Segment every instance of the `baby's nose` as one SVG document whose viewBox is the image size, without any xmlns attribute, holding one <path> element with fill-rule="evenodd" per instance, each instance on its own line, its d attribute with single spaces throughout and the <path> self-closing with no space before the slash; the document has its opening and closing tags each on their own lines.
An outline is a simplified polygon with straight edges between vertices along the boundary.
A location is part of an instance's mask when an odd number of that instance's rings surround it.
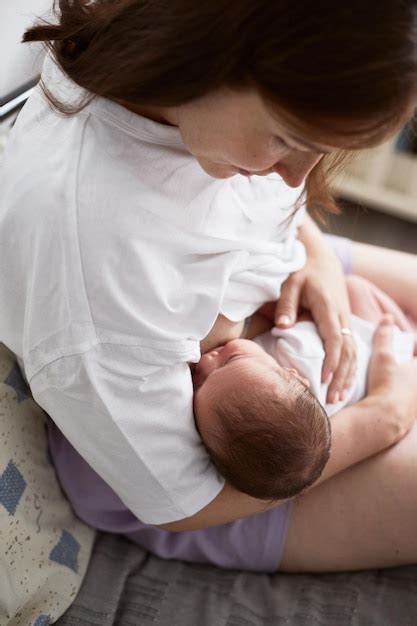
<svg viewBox="0 0 417 626">
<path fill-rule="evenodd" d="M 219 352 L 213 349 L 211 352 L 205 353 L 197 364 L 195 368 L 195 373 L 194 375 L 195 381 L 198 381 L 198 385 L 200 385 L 204 382 L 211 372 L 218 368 L 219 364 Z"/>
<path fill-rule="evenodd" d="M 219 351 L 214 350 L 207 353 L 202 356 L 198 365 L 200 370 L 204 372 L 208 375 L 212 371 L 218 367 Z"/>
</svg>

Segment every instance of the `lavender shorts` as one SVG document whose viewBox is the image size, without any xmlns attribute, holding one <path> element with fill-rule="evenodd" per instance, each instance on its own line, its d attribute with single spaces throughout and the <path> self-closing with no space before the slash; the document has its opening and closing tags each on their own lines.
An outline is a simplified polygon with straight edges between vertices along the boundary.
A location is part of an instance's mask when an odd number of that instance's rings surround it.
<svg viewBox="0 0 417 626">
<path fill-rule="evenodd" d="M 282 556 L 292 501 L 288 501 L 280 507 L 223 525 L 206 529 L 176 533 L 169 532 L 141 522 L 129 511 L 115 493 L 86 462 L 71 445 L 50 419 L 48 423 L 49 450 L 63 489 L 79 517 L 92 526 L 104 531 L 122 534 L 143 548 L 164 559 L 176 559 L 189 562 L 210 564 L 226 569 L 234 569 L 268 573 L 277 571 Z M 351 244 L 349 240 L 331 236 L 326 236 L 341 260 L 345 273 L 350 273 L 351 265 Z"/>
</svg>

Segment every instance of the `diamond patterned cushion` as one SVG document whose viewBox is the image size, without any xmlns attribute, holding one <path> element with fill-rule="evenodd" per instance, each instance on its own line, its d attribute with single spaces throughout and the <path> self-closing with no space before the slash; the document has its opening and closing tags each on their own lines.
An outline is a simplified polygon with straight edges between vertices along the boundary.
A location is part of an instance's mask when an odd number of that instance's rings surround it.
<svg viewBox="0 0 417 626">
<path fill-rule="evenodd" d="M 75 517 L 59 486 L 48 456 L 46 431 L 44 414 L 32 399 L 13 354 L 0 343 L 0 582 L 0 624 L 10 624 L 14 626 L 45 625 L 54 623 L 69 607 L 79 590 L 87 567 L 95 536 L 94 531 Z"/>
</svg>

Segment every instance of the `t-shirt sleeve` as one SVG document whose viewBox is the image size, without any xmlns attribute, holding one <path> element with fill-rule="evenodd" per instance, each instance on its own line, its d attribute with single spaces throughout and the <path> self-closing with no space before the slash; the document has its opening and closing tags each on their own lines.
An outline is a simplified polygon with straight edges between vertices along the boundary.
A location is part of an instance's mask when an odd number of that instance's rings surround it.
<svg viewBox="0 0 417 626">
<path fill-rule="evenodd" d="M 267 301 L 277 300 L 280 295 L 282 285 L 290 274 L 304 267 L 306 260 L 306 254 L 304 246 L 301 241 L 297 239 L 298 228 L 304 217 L 306 211 L 302 207 L 288 222 L 285 227 L 280 229 L 276 226 L 271 225 L 268 234 L 261 238 L 247 241 L 244 246 L 245 253 L 235 265 L 228 281 L 221 307 L 222 314 L 235 322 L 251 315 L 258 308 Z"/>
<path fill-rule="evenodd" d="M 34 398 L 51 417 L 65 436 L 91 466 L 110 486 L 138 519 L 147 524 L 163 524 L 188 517 L 202 509 L 216 497 L 224 485 L 224 480 L 214 467 L 195 427 L 192 404 L 193 390 L 189 366 L 185 363 L 157 366 L 144 363 L 137 347 L 100 344 L 84 353 L 58 359 L 41 370 L 30 382 Z"/>
<path fill-rule="evenodd" d="M 254 313 L 259 307 L 267 301 L 278 300 L 282 285 L 291 273 L 301 269 L 305 264 L 305 250 L 303 244 L 298 239 L 287 244 L 264 245 L 264 250 L 247 253 L 242 269 L 237 266 L 229 280 L 221 308 L 222 314 L 233 321 L 240 321 L 243 317 L 247 317 Z"/>
</svg>

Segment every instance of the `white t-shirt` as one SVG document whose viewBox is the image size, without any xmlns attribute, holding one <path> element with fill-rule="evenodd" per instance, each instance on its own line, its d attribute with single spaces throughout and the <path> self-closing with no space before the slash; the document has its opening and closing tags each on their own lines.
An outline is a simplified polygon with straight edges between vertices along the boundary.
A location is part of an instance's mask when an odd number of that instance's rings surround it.
<svg viewBox="0 0 417 626">
<path fill-rule="evenodd" d="M 295 233 L 304 211 L 287 220 L 302 189 L 289 189 L 278 176 L 216 180 L 207 175 L 184 146 L 178 129 L 146 120 L 112 101 L 98 97 L 77 115 L 66 117 L 54 112 L 38 88 L 21 112 L 0 165 L 0 339 L 19 356 L 34 397 L 79 452 L 142 522 L 160 524 L 190 516 L 208 504 L 219 492 L 225 482 L 212 465 L 194 425 L 192 406 L 192 382 L 188 363 L 200 360 L 199 342 L 208 334 L 220 312 L 234 322 L 246 318 L 263 302 L 278 298 L 283 280 L 305 263 L 305 252 Z M 67 104 L 79 101 L 85 92 L 69 80 L 48 58 L 42 76 L 49 90 Z"/>
<path fill-rule="evenodd" d="M 351 405 L 363 398 L 366 394 L 367 371 L 372 351 L 372 340 L 376 325 L 351 314 L 350 324 L 357 347 L 357 368 L 352 387 L 347 391 L 345 399 L 335 404 L 326 404 L 326 398 L 328 385 L 321 383 L 322 368 L 325 354 L 322 341 L 313 322 L 309 321 L 298 322 L 295 326 L 289 329 L 281 329 L 275 328 L 259 336 L 254 340 L 269 354 L 274 357 L 281 366 L 295 369 L 305 378 L 310 381 L 310 389 L 313 394 L 320 402 L 330 416 L 344 407 Z M 410 333 L 402 332 L 395 326 L 393 340 L 393 353 L 398 363 L 406 362 L 412 359 L 414 347 L 414 336 Z"/>
</svg>

